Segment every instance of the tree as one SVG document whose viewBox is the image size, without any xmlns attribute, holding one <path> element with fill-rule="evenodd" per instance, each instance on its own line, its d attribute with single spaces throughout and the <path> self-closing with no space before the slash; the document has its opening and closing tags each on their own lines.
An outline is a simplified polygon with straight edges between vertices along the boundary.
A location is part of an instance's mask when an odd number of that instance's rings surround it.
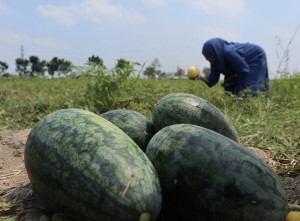
<svg viewBox="0 0 300 221">
<path fill-rule="evenodd" d="M 210 73 L 210 68 L 206 67 L 204 68 L 203 68 L 202 72 L 205 77 L 208 77 Z"/>
<path fill-rule="evenodd" d="M 177 67 L 177 69 L 175 73 L 174 72 L 174 76 L 176 76 L 180 78 L 182 78 L 185 74 L 185 70 L 179 67 Z"/>
<path fill-rule="evenodd" d="M 158 74 L 158 78 L 161 79 L 166 79 L 172 74 L 165 72 L 159 71 Z"/>
<path fill-rule="evenodd" d="M 120 59 L 118 59 L 116 64 L 115 67 L 118 72 L 118 70 L 124 73 L 128 76 L 134 73 L 135 69 L 134 67 L 135 65 L 139 65 L 139 63 L 135 63 L 135 62 L 133 63 L 122 58 Z"/>
<path fill-rule="evenodd" d="M 8 68 L 9 66 L 7 63 L 0 61 L 0 75 L 6 74 L 5 73 L 5 72 Z"/>
<path fill-rule="evenodd" d="M 161 66 L 160 62 L 159 62 L 158 58 L 157 58 L 153 60 L 150 66 L 146 67 L 145 71 L 142 73 L 146 76 L 150 78 L 155 78 L 160 76 L 161 74 L 161 70 L 159 69 Z"/>
<path fill-rule="evenodd" d="M 149 67 L 146 67 L 145 71 L 142 73 L 149 78 L 155 78 L 155 68 L 151 66 L 147 66 Z"/>
<path fill-rule="evenodd" d="M 104 66 L 103 60 L 98 56 L 92 55 L 92 56 L 88 58 L 88 63 L 92 63 L 102 66 Z"/>
<path fill-rule="evenodd" d="M 29 62 L 31 65 L 31 67 L 30 76 L 34 76 L 38 75 L 37 76 L 41 75 L 43 76 L 45 72 L 46 62 L 47 61 L 41 60 L 36 56 L 30 56 L 29 58 Z"/>
<path fill-rule="evenodd" d="M 55 73 L 58 69 L 59 63 L 58 64 L 58 59 L 57 57 L 53 57 L 48 63 L 47 61 L 47 65 L 46 63 L 48 74 L 51 75 L 53 77 Z"/>
<path fill-rule="evenodd" d="M 59 77 L 61 74 L 67 75 L 66 74 L 72 70 L 72 62 L 64 59 L 59 59 L 58 73 Z"/>
<path fill-rule="evenodd" d="M 116 64 L 115 67 L 118 68 L 122 68 L 120 69 L 127 68 L 130 66 L 130 62 L 122 58 L 120 59 L 118 59 Z"/>
<path fill-rule="evenodd" d="M 29 72 L 28 70 L 29 60 L 27 59 L 22 58 L 18 58 L 15 60 L 16 64 L 16 71 L 19 75 L 20 76 L 27 76 Z"/>
<path fill-rule="evenodd" d="M 70 71 L 72 70 L 72 63 L 69 61 L 64 59 L 56 58 L 58 57 L 54 57 L 46 64 L 49 75 L 51 75 L 53 77 L 55 74 L 56 73 L 60 76 L 62 74 L 66 74 Z"/>
</svg>

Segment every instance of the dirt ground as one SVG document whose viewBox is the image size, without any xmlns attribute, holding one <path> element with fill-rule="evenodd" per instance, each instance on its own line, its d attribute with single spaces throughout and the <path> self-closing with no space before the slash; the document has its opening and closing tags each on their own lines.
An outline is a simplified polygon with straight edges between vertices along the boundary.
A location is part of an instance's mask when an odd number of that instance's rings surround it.
<svg viewBox="0 0 300 221">
<path fill-rule="evenodd" d="M 26 130 L 16 131 L 0 130 L 0 220 L 10 220 L 7 218 L 12 217 L 17 218 L 17 220 L 41 220 L 44 216 L 44 220 L 48 220 L 45 208 L 38 197 L 34 192 L 30 184 L 24 164 L 24 150 L 26 142 L 30 129 L 24 129 Z M 300 175 L 296 176 L 288 176 L 286 175 L 281 178 L 286 188 L 289 200 L 289 203 L 296 204 L 300 204 Z M 249 148 L 254 152 L 271 166 L 275 168 L 276 166 L 276 162 L 269 158 L 267 154 L 264 152 L 255 148 Z M 54 213 L 51 220 L 54 220 L 53 216 L 58 216 Z M 30 218 L 27 214 L 31 214 Z"/>
<path fill-rule="evenodd" d="M 24 160 L 24 149 L 26 142 L 30 129 L 26 129 L 24 130 L 15 132 L 9 131 L 1 131 L 0 134 L 0 192 L 5 191 L 19 187 L 29 183 L 29 180 L 25 169 Z"/>
</svg>

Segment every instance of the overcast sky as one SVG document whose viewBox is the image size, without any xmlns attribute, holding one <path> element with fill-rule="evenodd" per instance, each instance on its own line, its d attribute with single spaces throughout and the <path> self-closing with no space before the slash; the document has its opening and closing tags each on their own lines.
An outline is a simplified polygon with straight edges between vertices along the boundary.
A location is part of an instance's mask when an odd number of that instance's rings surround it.
<svg viewBox="0 0 300 221">
<path fill-rule="evenodd" d="M 214 37 L 220 37 L 229 41 L 254 43 L 263 47 L 267 53 L 270 72 L 274 77 L 280 60 L 283 56 L 282 48 L 286 48 L 290 41 L 289 50 L 288 68 L 290 72 L 300 71 L 300 31 L 296 31 L 300 23 L 300 0 L 156 0 L 51 0 L 0 0 L 0 60 L 10 64 L 10 71 L 15 72 L 15 59 L 21 56 L 21 46 L 23 46 L 25 59 L 34 54 L 44 60 L 51 60 L 54 56 L 70 60 L 76 65 L 83 65 L 91 55 L 96 55 L 103 59 L 105 65 L 110 68 L 114 66 L 119 58 L 123 58 L 130 61 L 145 62 L 147 67 L 156 58 L 160 60 L 162 70 L 173 73 L 178 67 L 186 69 L 191 65 L 196 65 L 201 69 L 210 66 L 201 53 L 202 46 L 205 41 Z"/>
</svg>

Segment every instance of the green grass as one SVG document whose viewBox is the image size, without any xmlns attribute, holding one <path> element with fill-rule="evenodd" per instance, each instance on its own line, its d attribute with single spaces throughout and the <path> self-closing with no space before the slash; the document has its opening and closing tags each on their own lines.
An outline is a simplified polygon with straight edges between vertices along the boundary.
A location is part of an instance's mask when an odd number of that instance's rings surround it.
<svg viewBox="0 0 300 221">
<path fill-rule="evenodd" d="M 94 90 L 91 96 L 91 86 L 94 81 L 89 78 L 72 79 L 12 78 L 0 78 L 0 128 L 16 130 L 33 127 L 41 118 L 54 111 L 65 108 L 82 108 L 98 113 L 117 108 L 125 108 L 138 111 L 151 118 L 152 107 L 161 97 L 170 93 L 179 92 L 190 93 L 201 97 L 211 102 L 226 114 L 239 133 L 242 145 L 260 148 L 266 151 L 282 165 L 278 169 L 279 173 L 294 172 L 299 172 L 300 167 L 300 78 L 297 74 L 294 78 L 271 80 L 271 92 L 269 96 L 262 95 L 257 98 L 242 100 L 234 96 L 226 95 L 219 85 L 209 89 L 202 81 L 178 80 L 157 80 L 129 78 L 117 87 L 114 96 L 98 94 Z M 99 108 L 95 108 L 92 103 L 104 96 L 107 102 Z"/>
</svg>

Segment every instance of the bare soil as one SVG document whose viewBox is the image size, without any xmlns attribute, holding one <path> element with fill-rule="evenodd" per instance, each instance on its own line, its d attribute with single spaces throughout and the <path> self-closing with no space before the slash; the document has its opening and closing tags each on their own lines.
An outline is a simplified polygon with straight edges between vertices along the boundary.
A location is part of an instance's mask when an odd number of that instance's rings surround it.
<svg viewBox="0 0 300 221">
<path fill-rule="evenodd" d="M 26 129 L 24 130 L 15 132 L 11 131 L 0 131 L 0 188 L 0 192 L 5 191 L 19 187 L 29 183 L 29 180 L 25 169 L 24 160 L 24 149 L 25 145 L 30 129 Z"/>
<path fill-rule="evenodd" d="M 57 220 L 67 220 L 62 218 L 62 214 L 49 212 L 46 207 L 35 193 L 31 185 L 27 175 L 24 163 L 24 152 L 26 141 L 31 129 L 26 129 L 19 131 L 0 130 L 0 220 L 5 220 L 11 217 L 17 220 L 27 221 L 30 220 L 51 220 L 59 219 Z M 290 204 L 300 204 L 300 175 L 283 175 L 281 178 L 286 188 Z M 266 162 L 276 170 L 277 162 L 269 158 L 268 154 L 263 151 L 256 148 L 249 148 L 249 149 Z"/>
</svg>

